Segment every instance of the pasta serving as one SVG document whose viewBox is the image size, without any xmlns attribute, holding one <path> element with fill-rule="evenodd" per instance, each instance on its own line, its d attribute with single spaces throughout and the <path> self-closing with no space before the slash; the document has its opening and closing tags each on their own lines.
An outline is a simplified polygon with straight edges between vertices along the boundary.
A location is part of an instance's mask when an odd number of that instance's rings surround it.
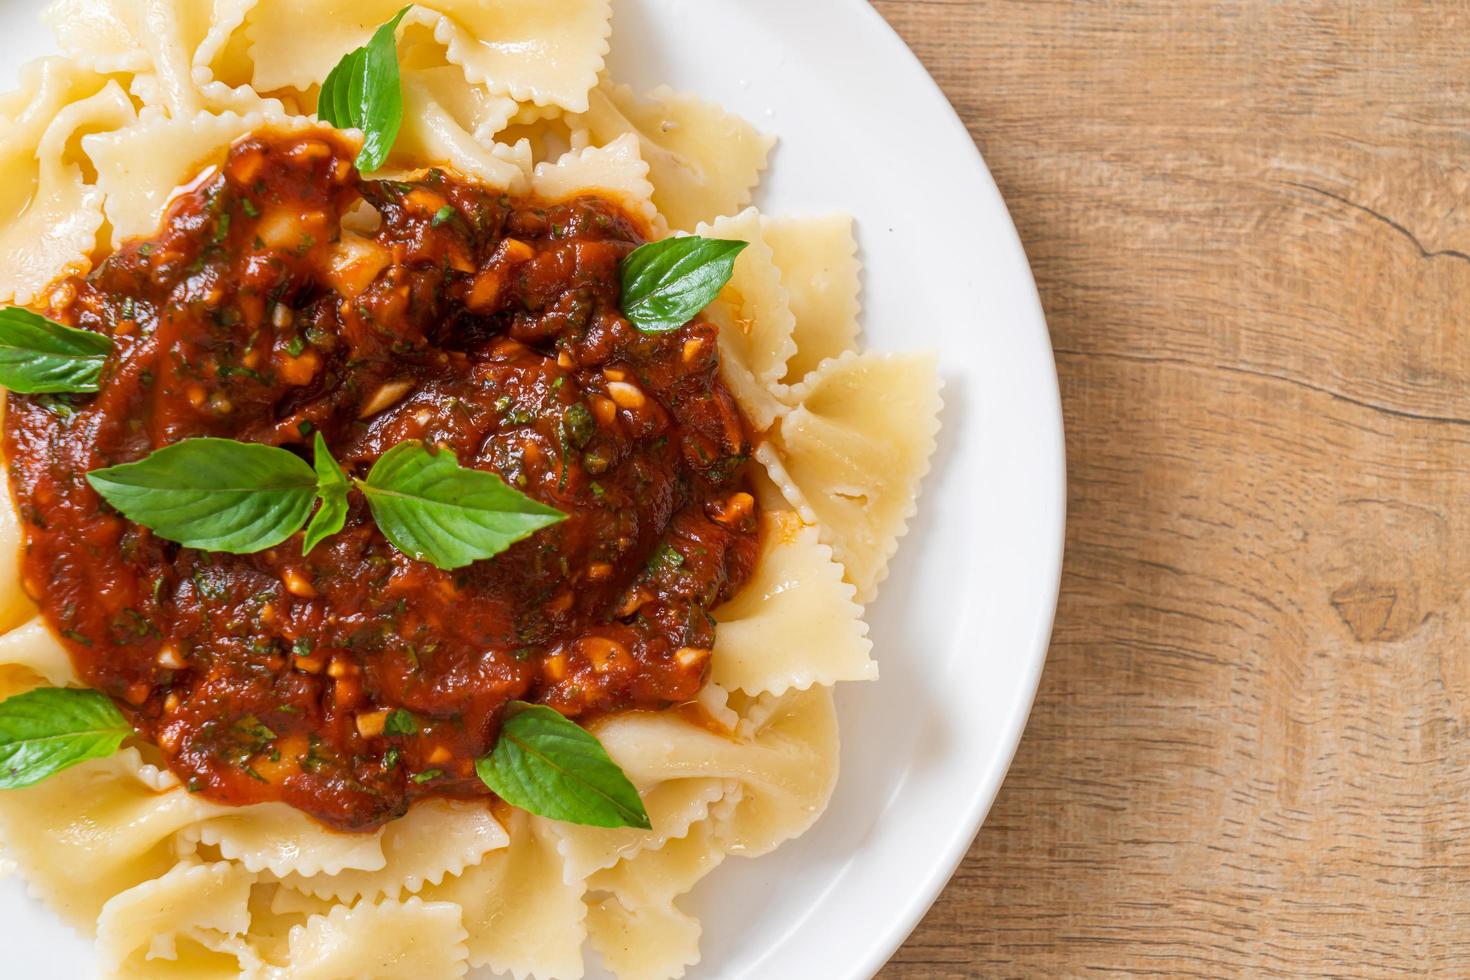
<svg viewBox="0 0 1470 980">
<path fill-rule="evenodd" d="M 699 961 L 700 926 L 679 901 L 728 857 L 758 858 L 811 828 L 838 778 L 837 683 L 878 678 L 863 617 L 911 516 L 938 434 L 939 384 L 933 357 L 859 350 L 859 261 L 850 217 L 770 218 L 749 207 L 773 142 L 723 109 L 666 88 L 640 94 L 607 78 L 611 0 L 187 0 L 57 0 L 44 12 L 65 53 L 26 66 L 21 91 L 0 98 L 0 377 L 8 387 L 0 545 L 19 560 L 0 564 L 0 844 L 36 897 L 95 942 L 106 975 L 120 977 L 458 978 L 474 967 L 543 980 L 581 978 L 589 948 L 622 980 L 678 977 Z"/>
</svg>

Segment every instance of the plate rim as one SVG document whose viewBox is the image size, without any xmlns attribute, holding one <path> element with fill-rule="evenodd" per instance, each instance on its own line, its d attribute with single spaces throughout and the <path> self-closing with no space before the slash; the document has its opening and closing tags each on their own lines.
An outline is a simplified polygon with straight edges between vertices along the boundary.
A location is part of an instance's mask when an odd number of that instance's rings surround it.
<svg viewBox="0 0 1470 980">
<path fill-rule="evenodd" d="M 1046 436 L 1055 440 L 1049 464 L 1056 476 L 1050 488 L 1056 515 L 1050 546 L 1036 549 L 1046 563 L 1038 577 L 1049 583 L 1040 624 L 1030 650 L 1016 700 L 1003 727 L 1004 732 L 995 757 L 998 763 L 975 788 L 965 808 L 965 816 L 901 914 L 886 931 L 872 938 L 859 968 L 864 976 L 873 977 L 888 964 L 933 907 L 968 854 L 985 823 L 1013 763 L 1033 709 L 1050 648 L 1059 600 L 1065 548 L 1067 493 L 1066 442 L 1059 381 L 1049 327 L 1029 259 L 1011 213 L 976 142 L 958 112 L 925 63 L 869 0 L 847 0 L 848 5 L 875 30 L 889 38 L 915 67 L 944 115 L 947 127 L 970 147 L 971 160 L 981 174 L 983 194 L 992 198 L 1006 218 L 1003 226 L 997 225 L 994 233 L 1007 235 L 1026 268 L 1026 281 L 1018 286 L 1045 340 L 1051 367 L 1045 398 L 1049 414 Z"/>
</svg>

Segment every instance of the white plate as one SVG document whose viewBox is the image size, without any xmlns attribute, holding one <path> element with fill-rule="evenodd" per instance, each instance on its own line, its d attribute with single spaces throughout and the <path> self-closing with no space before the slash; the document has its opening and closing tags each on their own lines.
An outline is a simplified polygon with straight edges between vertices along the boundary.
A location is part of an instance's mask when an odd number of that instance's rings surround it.
<svg viewBox="0 0 1470 980">
<path fill-rule="evenodd" d="M 1064 450 L 1056 377 L 1047 330 L 1024 253 L 1001 198 L 965 129 L 915 57 L 864 0 L 616 0 L 613 70 L 619 78 L 644 87 L 666 82 L 729 106 L 782 139 L 759 203 L 769 214 L 853 211 L 858 217 L 866 270 L 865 343 L 880 349 L 938 348 L 946 384 L 941 442 L 916 518 L 869 618 L 883 677 L 879 683 L 840 688 L 844 771 L 830 809 L 813 831 L 761 861 L 728 860 L 686 904 L 704 923 L 703 964 L 688 975 L 703 978 L 866 978 L 879 969 L 915 925 L 953 872 L 995 797 L 1025 724 L 1047 648 L 1059 579 L 1064 521 Z M 69 979 L 90 973 L 91 951 L 27 897 L 18 882 L 0 882 L 0 933 L 5 940 L 8 977 Z M 41 0 L 0 0 L 0 72 L 55 46 L 34 20 Z"/>
</svg>

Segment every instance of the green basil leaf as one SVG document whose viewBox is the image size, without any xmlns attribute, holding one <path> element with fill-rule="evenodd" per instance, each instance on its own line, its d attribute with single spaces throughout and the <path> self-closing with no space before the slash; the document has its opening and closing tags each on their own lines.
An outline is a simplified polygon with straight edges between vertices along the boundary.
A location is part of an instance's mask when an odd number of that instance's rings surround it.
<svg viewBox="0 0 1470 980">
<path fill-rule="evenodd" d="M 332 456 L 320 431 L 315 434 L 314 447 L 314 467 L 317 479 L 316 494 L 321 503 L 306 529 L 302 548 L 303 555 L 308 554 L 324 539 L 341 531 L 344 526 L 348 511 L 347 499 L 350 482 L 341 467 Z"/>
<path fill-rule="evenodd" d="M 364 493 L 380 530 L 401 552 L 444 569 L 455 569 L 494 556 L 541 529 L 565 519 L 566 514 L 542 504 L 506 485 L 497 474 L 460 466 L 454 453 L 446 449 L 434 453 L 417 441 L 403 441 L 377 460 L 366 481 L 356 480 L 357 487 Z"/>
<path fill-rule="evenodd" d="M 14 392 L 28 394 L 53 393 L 93 393 L 99 390 L 100 377 L 108 355 L 113 351 L 113 341 L 105 335 L 64 326 L 25 309 L 13 307 L 0 310 L 0 385 Z"/>
<path fill-rule="evenodd" d="M 719 240 L 696 237 L 677 237 L 640 246 L 624 259 L 621 267 L 623 315 L 643 333 L 663 333 L 675 330 L 688 323 L 715 299 L 733 275 L 735 261 L 748 244 L 742 241 Z"/>
<path fill-rule="evenodd" d="M 329 74 L 323 84 L 318 103 L 318 115 L 322 121 L 337 128 L 357 128 L 365 134 L 363 145 L 355 164 L 362 173 L 370 173 L 380 168 L 386 160 L 397 138 L 402 122 L 403 102 L 396 36 L 397 27 L 411 7 L 404 7 L 393 19 L 379 28 L 368 43 L 345 56 Z"/>
<path fill-rule="evenodd" d="M 318 112 L 321 121 L 338 128 L 350 128 L 354 126 L 350 91 L 353 78 L 359 76 L 366 51 L 364 46 L 348 54 L 334 67 L 325 80 L 319 97 Z"/>
<path fill-rule="evenodd" d="M 81 762 L 112 755 L 133 730 L 115 704 L 102 692 L 84 689 L 41 688 L 0 701 L 0 789 L 14 789 L 32 785 Z"/>
<path fill-rule="evenodd" d="M 493 752 L 476 762 L 476 771 L 486 785 L 508 803 L 536 815 L 572 823 L 609 828 L 628 827 L 651 829 L 650 819 L 636 789 L 592 734 L 549 707 L 512 701 Z"/>
<path fill-rule="evenodd" d="M 420 730 L 415 716 L 410 712 L 404 709 L 393 709 L 385 719 L 384 730 L 384 735 L 410 735 L 415 734 Z"/>
<path fill-rule="evenodd" d="M 130 520 L 150 528 L 161 537 L 194 548 L 242 554 L 256 552 L 279 544 L 303 526 L 316 495 L 319 480 L 312 467 L 286 449 L 216 438 L 194 438 L 159 450 L 139 462 L 92 471 L 86 477 L 99 494 Z"/>
</svg>

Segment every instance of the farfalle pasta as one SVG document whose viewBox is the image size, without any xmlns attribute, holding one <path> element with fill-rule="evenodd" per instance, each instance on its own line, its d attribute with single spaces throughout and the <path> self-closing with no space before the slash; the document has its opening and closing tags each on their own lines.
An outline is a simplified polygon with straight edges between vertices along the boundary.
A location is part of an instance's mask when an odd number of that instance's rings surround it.
<svg viewBox="0 0 1470 980">
<path fill-rule="evenodd" d="M 604 83 L 589 93 L 589 108 L 578 120 L 598 142 L 610 142 L 622 134 L 633 135 L 653 174 L 656 188 L 652 201 L 674 228 L 690 228 L 721 216 L 735 214 L 749 204 L 774 142 L 745 121 L 717 107 L 663 86 L 641 99 L 629 87 Z"/>
<path fill-rule="evenodd" d="M 582 977 L 589 951 L 623 980 L 678 977 L 699 962 L 700 924 L 680 900 L 731 857 L 758 858 L 813 827 L 839 778 L 835 686 L 879 677 L 864 613 L 904 532 L 935 446 L 941 398 L 933 357 L 861 350 L 858 245 L 849 216 L 769 217 L 750 207 L 774 140 L 722 108 L 664 87 L 642 95 L 606 77 L 612 14 L 609 0 L 434 0 L 409 7 L 386 38 L 400 68 L 401 122 L 381 173 L 358 176 L 346 162 L 371 134 L 337 131 L 311 110 L 331 103 L 334 69 L 403 9 L 400 0 L 56 0 L 45 13 L 63 53 L 25 68 L 21 92 L 0 98 L 0 302 L 110 333 L 123 354 L 89 377 L 83 353 L 62 365 L 84 382 L 11 396 L 0 551 L 0 701 L 41 689 L 103 687 L 137 730 L 121 751 L 0 792 L 0 848 L 40 901 L 95 941 L 106 976 L 205 978 L 459 977 L 476 967 L 545 980 Z M 129 464 L 143 428 L 154 445 L 208 435 L 316 453 L 300 493 L 268 513 L 340 499 L 340 523 L 303 548 L 301 522 L 242 559 L 170 544 L 100 507 L 93 539 L 134 562 L 143 553 L 172 571 L 146 583 L 114 577 L 62 599 L 35 563 L 65 545 L 39 522 L 37 441 L 17 436 L 97 409 L 144 375 L 180 401 L 113 442 L 104 414 L 94 442 Z M 496 470 L 506 488 L 557 506 L 552 525 L 602 529 L 603 550 L 535 547 L 534 527 L 500 547 L 504 555 L 451 567 L 400 542 L 420 540 L 375 505 L 377 466 L 397 440 L 456 449 L 463 470 Z M 474 711 L 477 696 L 511 687 L 579 720 L 636 797 L 638 817 L 598 827 L 526 811 L 471 758 L 513 715 Z M 730 248 L 728 282 L 698 319 L 619 342 L 642 351 L 638 369 L 582 362 L 630 328 L 601 305 L 599 289 L 630 290 L 628 248 L 684 238 Z M 146 651 L 171 683 L 203 663 L 249 665 L 280 706 L 319 705 L 320 714 L 231 716 L 208 759 L 188 699 L 110 674 L 86 630 L 96 621 L 107 650 Z M 144 292 L 116 303 L 117 256 L 182 279 L 167 309 Z M 371 366 L 337 389 L 324 381 L 344 342 L 420 371 L 408 385 Z M 356 560 L 363 615 L 350 624 L 331 606 L 350 584 L 321 576 L 320 555 Z M 448 637 L 493 627 L 519 637 L 503 658 L 465 655 Z M 516 575 L 543 584 L 538 615 L 479 602 L 477 587 L 516 597 Z M 616 608 L 554 639 L 598 595 Z M 659 525 L 657 541 L 603 498 L 628 491 L 625 509 Z M 189 698 L 229 704 L 235 692 L 199 679 Z M 269 299 L 252 302 L 238 282 L 281 277 Z M 450 293 L 456 306 L 447 321 L 412 313 Z M 369 748 L 378 770 L 333 752 L 340 743 Z M 286 167 L 303 197 L 270 182 L 270 166 Z M 383 329 L 388 310 L 420 334 Z M 208 270 L 233 255 L 247 256 L 222 277 Z M 712 487 L 681 512 L 674 497 Z M 469 706 L 448 720 L 447 691 Z M 63 493 L 93 493 L 78 473 Z"/>
<path fill-rule="evenodd" d="M 25 304 L 34 301 L 42 289 L 62 271 L 85 267 L 103 223 L 104 192 L 86 179 L 85 171 L 69 150 L 76 133 L 125 127 L 136 120 L 136 109 L 116 81 L 103 78 L 55 57 L 35 63 L 25 70 L 27 103 L 13 118 L 5 119 L 0 144 L 0 169 L 6 189 L 0 193 L 0 299 Z"/>
</svg>

